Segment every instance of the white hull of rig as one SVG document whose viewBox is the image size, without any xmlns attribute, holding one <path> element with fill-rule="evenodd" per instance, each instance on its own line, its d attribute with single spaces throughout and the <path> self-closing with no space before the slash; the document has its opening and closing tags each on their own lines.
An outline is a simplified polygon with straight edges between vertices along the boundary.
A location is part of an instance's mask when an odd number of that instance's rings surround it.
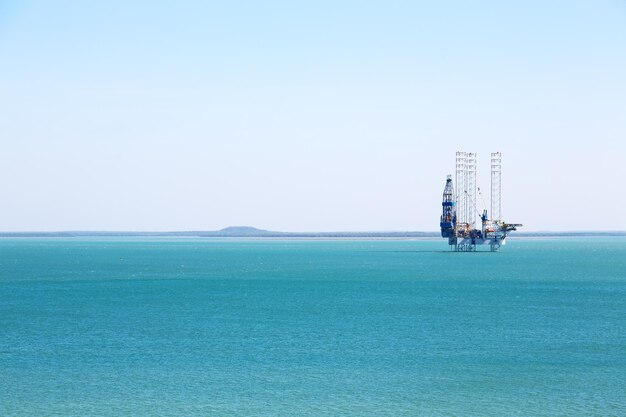
<svg viewBox="0 0 626 417">
<path fill-rule="evenodd" d="M 491 154 L 491 211 L 492 219 L 488 218 L 487 208 L 483 208 L 482 214 L 478 212 L 476 199 L 477 193 L 482 198 L 481 189 L 476 187 L 476 153 L 456 152 L 456 194 L 452 180 L 452 176 L 448 175 L 444 189 L 440 222 L 441 232 L 442 237 L 447 238 L 451 250 L 459 252 L 474 252 L 479 247 L 489 247 L 492 252 L 498 252 L 501 246 L 505 245 L 507 234 L 517 229 L 522 224 L 510 224 L 501 220 L 501 154 L 497 152 Z M 477 214 L 481 220 L 481 228 L 476 228 L 476 220 Z"/>
</svg>

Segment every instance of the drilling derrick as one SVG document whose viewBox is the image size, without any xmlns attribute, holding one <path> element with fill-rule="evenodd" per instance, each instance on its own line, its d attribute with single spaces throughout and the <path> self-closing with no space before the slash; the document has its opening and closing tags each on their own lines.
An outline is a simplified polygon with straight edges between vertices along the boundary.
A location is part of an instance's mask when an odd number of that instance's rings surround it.
<svg viewBox="0 0 626 417">
<path fill-rule="evenodd" d="M 456 191 L 450 174 L 447 178 L 443 194 L 442 213 L 440 220 L 441 236 L 448 239 L 449 247 L 456 251 L 476 251 L 477 246 L 489 245 L 491 251 L 496 252 L 504 245 L 508 232 L 516 230 L 522 224 L 509 224 L 503 221 L 501 217 L 501 152 L 491 153 L 491 220 L 486 209 L 482 213 L 478 213 L 476 173 L 477 169 L 475 153 L 456 152 L 455 173 Z M 482 224 L 480 230 L 476 226 L 476 214 L 479 214 Z"/>
<path fill-rule="evenodd" d="M 443 193 L 442 210 L 442 214 L 440 220 L 441 236 L 450 238 L 454 235 L 456 224 L 456 203 L 454 200 L 454 187 L 453 187 L 451 175 L 448 175 Z"/>
</svg>

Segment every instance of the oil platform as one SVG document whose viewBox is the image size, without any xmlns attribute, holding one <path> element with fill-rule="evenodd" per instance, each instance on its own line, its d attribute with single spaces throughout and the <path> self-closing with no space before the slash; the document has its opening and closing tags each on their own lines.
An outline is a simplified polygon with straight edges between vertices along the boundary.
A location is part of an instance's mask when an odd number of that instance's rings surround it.
<svg viewBox="0 0 626 417">
<path fill-rule="evenodd" d="M 505 246 L 507 234 L 522 226 L 521 224 L 510 224 L 503 221 L 501 217 L 501 152 L 491 153 L 491 212 L 489 217 L 488 212 L 484 205 L 484 200 L 476 182 L 476 153 L 462 152 L 456 152 L 455 180 L 453 184 L 452 175 L 447 176 L 446 183 L 443 194 L 442 209 L 440 224 L 442 237 L 447 238 L 451 250 L 459 252 L 474 252 L 480 246 L 489 246 L 492 252 L 498 252 L 503 244 Z M 477 190 L 483 204 L 483 211 L 479 214 L 476 203 Z M 481 228 L 476 228 L 476 220 L 477 214 L 481 220 Z"/>
</svg>

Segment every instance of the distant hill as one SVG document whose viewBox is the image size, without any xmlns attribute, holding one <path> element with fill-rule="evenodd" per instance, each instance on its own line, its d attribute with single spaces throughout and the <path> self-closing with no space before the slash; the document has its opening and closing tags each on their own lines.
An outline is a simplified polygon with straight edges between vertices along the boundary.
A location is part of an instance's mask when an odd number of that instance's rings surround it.
<svg viewBox="0 0 626 417">
<path fill-rule="evenodd" d="M 258 229 L 253 227 L 247 226 L 230 226 L 215 232 L 209 232 L 218 236 L 261 236 L 273 233 L 266 230 Z"/>
</svg>

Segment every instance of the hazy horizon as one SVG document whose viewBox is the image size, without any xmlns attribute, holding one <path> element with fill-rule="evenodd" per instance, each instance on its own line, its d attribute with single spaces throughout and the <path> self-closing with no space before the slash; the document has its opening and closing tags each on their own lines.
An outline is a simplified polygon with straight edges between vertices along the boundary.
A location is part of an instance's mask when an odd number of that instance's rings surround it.
<svg viewBox="0 0 626 417">
<path fill-rule="evenodd" d="M 0 235 L 7 234 L 59 234 L 68 233 L 85 234 L 92 233 L 113 234 L 117 233 L 126 234 L 140 234 L 144 233 L 151 234 L 188 233 L 211 233 L 240 228 L 247 229 L 255 229 L 260 232 L 264 232 L 292 234 L 365 234 L 372 233 L 376 234 L 417 233 L 440 234 L 440 229 L 422 230 L 316 230 L 304 230 L 288 231 L 262 228 L 253 226 L 227 226 L 222 228 L 209 230 L 205 229 L 181 230 L 95 230 L 91 229 L 77 230 L 52 230 L 48 231 L 34 230 L 29 231 L 17 230 L 0 230 Z M 626 233 L 626 230 L 564 230 L 560 231 L 550 230 L 527 230 L 523 227 L 515 231 L 511 232 L 513 236 L 526 233 L 535 234 L 579 234 L 583 233 L 600 234 L 616 234 L 620 235 Z"/>
<path fill-rule="evenodd" d="M 622 1 L 501 3 L 493 2 L 322 2 L 296 4 L 284 1 L 249 3 L 183 1 L 171 4 L 144 1 L 94 3 L 13 1 L 0 2 L 0 141 L 3 159 L 0 165 L 0 232 L 84 231 L 209 231 L 242 224 L 273 231 L 437 231 L 446 174 L 453 174 L 456 150 L 478 152 L 478 182 L 489 208 L 489 152 L 503 152 L 503 218 L 508 222 L 525 224 L 521 231 L 626 231 L 626 197 L 618 183 L 626 174 L 626 3 Z"/>
</svg>

